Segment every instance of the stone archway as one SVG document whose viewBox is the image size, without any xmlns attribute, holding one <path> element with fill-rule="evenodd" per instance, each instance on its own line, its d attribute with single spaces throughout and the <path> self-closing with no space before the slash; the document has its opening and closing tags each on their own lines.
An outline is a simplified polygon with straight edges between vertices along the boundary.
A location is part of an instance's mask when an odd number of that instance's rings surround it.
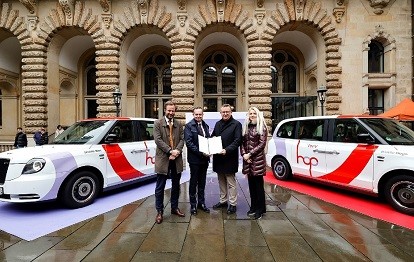
<svg viewBox="0 0 414 262">
<path fill-rule="evenodd" d="M 337 32 L 335 26 L 332 22 L 332 18 L 328 15 L 326 10 L 321 8 L 321 3 L 312 1 L 298 1 L 295 6 L 294 0 L 287 0 L 282 4 L 277 4 L 277 9 L 271 13 L 271 17 L 267 20 L 266 27 L 261 36 L 261 39 L 271 41 L 275 36 L 280 28 L 288 23 L 296 21 L 303 22 L 312 26 L 319 31 L 325 43 L 326 48 L 325 65 L 325 76 L 326 86 L 328 90 L 327 95 L 326 106 L 327 114 L 340 114 L 340 106 L 341 100 L 340 91 L 342 84 L 340 77 L 342 73 L 342 68 L 339 64 L 341 57 L 341 53 L 339 52 L 339 48 L 342 41 Z"/>
<path fill-rule="evenodd" d="M 175 22 L 172 18 L 172 14 L 166 11 L 166 6 L 160 6 L 158 0 L 154 0 L 152 1 L 132 1 L 130 5 L 126 7 L 118 19 L 114 21 L 114 28 L 111 32 L 112 37 L 117 39 L 119 42 L 119 48 L 121 48 L 122 43 L 126 41 L 126 37 L 131 30 L 138 26 L 146 26 L 156 28 L 160 34 L 164 34 L 164 36 L 172 45 L 176 45 L 181 39 L 179 36 L 179 31 L 176 27 Z M 117 61 L 118 67 L 120 62 L 120 54 L 123 50 L 118 50 L 118 57 L 113 56 L 113 59 Z M 128 86 L 128 81 L 127 76 L 121 75 L 122 79 L 126 81 L 127 88 Z M 122 74 L 128 74 L 127 71 Z M 173 97 L 175 92 L 173 88 Z"/>
<path fill-rule="evenodd" d="M 240 31 L 246 42 L 247 46 L 247 61 L 248 75 L 246 83 L 248 91 L 247 97 L 250 106 L 255 106 L 262 110 L 266 119 L 270 122 L 271 112 L 270 96 L 271 78 L 270 59 L 271 41 L 267 40 L 261 40 L 257 29 L 253 21 L 253 16 L 244 8 L 242 4 L 236 4 L 234 0 L 226 1 L 218 1 L 206 0 L 204 4 L 198 4 L 198 11 L 189 22 L 189 26 L 183 39 L 172 50 L 173 55 L 172 59 L 174 64 L 173 85 L 177 91 L 176 95 L 180 98 L 181 107 L 183 111 L 191 111 L 194 103 L 194 47 L 198 36 L 206 27 L 213 23 L 219 23 L 223 22 L 233 26 Z"/>
<path fill-rule="evenodd" d="M 34 61 L 30 58 L 32 43 L 31 38 L 24 21 L 24 18 L 19 15 L 18 11 L 11 8 L 11 4 L 7 3 L 3 3 L 0 7 L 1 16 L 0 19 L 0 27 L 6 30 L 12 34 L 18 39 L 22 49 L 22 81 L 23 84 L 22 89 L 23 92 L 24 106 L 30 105 L 28 109 L 24 111 L 23 119 L 23 123 L 25 126 L 25 131 L 29 133 L 34 132 L 33 123 L 32 119 L 39 119 L 39 112 L 32 107 L 30 107 L 33 103 L 33 100 L 36 100 L 36 88 L 31 88 L 30 86 L 26 86 L 27 83 L 34 82 L 34 80 L 29 80 L 37 76 L 32 76 L 27 73 L 27 70 L 33 67 Z M 44 70 L 46 66 L 41 65 L 39 69 Z"/>
</svg>

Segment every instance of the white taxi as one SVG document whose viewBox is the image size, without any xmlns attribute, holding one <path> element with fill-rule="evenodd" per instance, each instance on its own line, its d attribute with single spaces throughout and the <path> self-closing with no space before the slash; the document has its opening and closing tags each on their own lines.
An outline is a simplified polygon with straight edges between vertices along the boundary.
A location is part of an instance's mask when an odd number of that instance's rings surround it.
<svg viewBox="0 0 414 262">
<path fill-rule="evenodd" d="M 268 146 L 267 161 L 271 165 L 274 176 L 283 181 L 295 176 L 339 187 L 362 192 L 383 197 L 397 210 L 407 214 L 414 215 L 414 132 L 403 124 L 391 119 L 364 115 L 362 116 L 338 116 L 306 117 L 286 119 L 278 124 Z"/>
<path fill-rule="evenodd" d="M 118 117 L 116 118 L 107 118 L 89 119 L 77 122 L 68 128 L 50 144 L 39 146 L 17 149 L 0 153 L 0 200 L 10 202 L 34 202 L 55 199 L 60 199 L 68 208 L 78 208 L 91 204 L 101 191 L 114 187 L 149 178 L 154 176 L 155 150 L 155 145 L 152 134 L 155 119 Z"/>
</svg>

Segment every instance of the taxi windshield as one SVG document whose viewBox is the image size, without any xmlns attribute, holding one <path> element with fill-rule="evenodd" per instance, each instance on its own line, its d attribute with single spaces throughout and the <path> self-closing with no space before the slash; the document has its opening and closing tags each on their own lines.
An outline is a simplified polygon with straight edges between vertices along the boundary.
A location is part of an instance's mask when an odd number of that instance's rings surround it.
<svg viewBox="0 0 414 262">
<path fill-rule="evenodd" d="M 414 131 L 402 124 L 397 121 L 392 119 L 372 118 L 360 119 L 371 128 L 389 144 L 392 145 L 414 145 Z"/>
<path fill-rule="evenodd" d="M 84 144 L 88 142 L 92 139 L 102 134 L 105 129 L 107 128 L 111 121 L 105 120 L 95 120 L 93 121 L 84 121 L 78 122 L 74 124 L 68 128 L 61 134 L 56 138 L 53 144 Z"/>
</svg>

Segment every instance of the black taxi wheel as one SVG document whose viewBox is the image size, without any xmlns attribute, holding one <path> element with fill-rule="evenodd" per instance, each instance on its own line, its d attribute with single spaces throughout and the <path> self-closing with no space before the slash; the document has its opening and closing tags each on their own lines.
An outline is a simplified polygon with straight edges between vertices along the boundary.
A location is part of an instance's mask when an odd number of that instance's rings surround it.
<svg viewBox="0 0 414 262">
<path fill-rule="evenodd" d="M 390 203 L 393 208 L 405 214 L 414 215 L 414 177 L 406 175 L 399 175 L 388 180 L 385 186 L 385 194 L 386 200 Z"/>
<path fill-rule="evenodd" d="M 277 179 L 282 180 L 287 180 L 291 178 L 292 176 L 292 174 L 291 169 L 289 164 L 284 158 L 280 157 L 276 157 L 272 162 L 272 168 L 273 174 Z"/>
<path fill-rule="evenodd" d="M 98 180 L 95 174 L 91 172 L 87 171 L 82 171 L 77 173 L 70 177 L 64 185 L 62 192 L 60 196 L 62 201 L 64 205 L 70 208 L 78 208 L 86 206 L 90 204 L 94 201 L 98 194 L 99 190 L 98 188 L 99 184 Z"/>
</svg>

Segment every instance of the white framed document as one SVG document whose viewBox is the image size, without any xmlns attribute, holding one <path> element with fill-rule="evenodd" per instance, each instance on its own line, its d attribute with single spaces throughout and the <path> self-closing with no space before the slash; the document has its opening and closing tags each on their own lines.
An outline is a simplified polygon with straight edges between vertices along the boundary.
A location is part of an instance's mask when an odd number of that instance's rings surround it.
<svg viewBox="0 0 414 262">
<path fill-rule="evenodd" d="M 221 136 L 206 138 L 204 137 L 199 135 L 198 137 L 199 145 L 199 151 L 209 155 L 216 154 L 220 153 L 223 149 L 222 146 Z"/>
</svg>

